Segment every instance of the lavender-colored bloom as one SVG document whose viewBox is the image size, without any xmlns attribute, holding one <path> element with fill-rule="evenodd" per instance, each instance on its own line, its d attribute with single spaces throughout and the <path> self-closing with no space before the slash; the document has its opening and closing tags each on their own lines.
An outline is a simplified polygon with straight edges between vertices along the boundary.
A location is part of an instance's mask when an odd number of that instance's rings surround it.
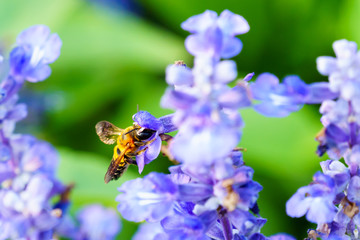
<svg viewBox="0 0 360 240">
<path fill-rule="evenodd" d="M 335 92 L 340 92 L 342 97 L 347 100 L 352 99 L 355 95 L 359 96 L 358 89 L 360 73 L 360 55 L 355 42 L 351 42 L 344 39 L 343 40 L 339 40 L 333 43 L 333 48 L 337 58 L 325 56 L 317 58 L 317 67 L 319 72 L 323 75 L 329 76 L 330 89 Z"/>
<path fill-rule="evenodd" d="M 136 233 L 133 237 L 132 240 L 144 240 L 142 239 L 155 240 L 160 239 L 160 240 L 168 238 L 166 233 L 164 233 L 164 231 L 160 223 L 161 222 L 157 222 L 151 223 L 146 222 L 142 224 L 141 224 L 138 229 Z"/>
<path fill-rule="evenodd" d="M 215 223 L 216 218 L 213 214 L 209 213 L 205 213 L 199 216 L 187 216 L 176 214 L 171 215 L 165 218 L 160 222 L 163 228 L 165 233 L 168 235 L 168 239 L 181 240 L 210 240 L 206 233 L 210 226 Z"/>
<path fill-rule="evenodd" d="M 307 221 L 318 223 L 318 224 L 331 222 L 335 216 L 336 212 L 336 209 L 333 203 L 336 193 L 334 180 L 329 176 L 323 174 L 319 172 L 314 175 L 314 180 L 313 184 L 308 186 L 302 187 L 290 198 L 286 204 L 286 211 L 289 216 L 294 217 L 300 217 L 306 214 Z"/>
<path fill-rule="evenodd" d="M 337 96 L 337 94 L 330 91 L 326 83 L 317 83 L 309 85 L 305 84 L 298 76 L 289 76 L 285 77 L 282 84 L 279 83 L 279 79 L 274 75 L 269 73 L 264 73 L 259 75 L 255 82 L 250 85 L 252 95 L 255 100 L 260 100 L 261 102 L 255 105 L 254 109 L 265 116 L 272 117 L 284 117 L 295 111 L 299 111 L 305 103 L 319 103 L 327 99 L 331 99 Z"/>
<path fill-rule="evenodd" d="M 234 36 L 248 32 L 250 28 L 247 22 L 243 17 L 233 13 L 228 10 L 224 10 L 218 17 L 216 12 L 208 10 L 203 13 L 192 17 L 181 24 L 182 28 L 192 33 L 185 41 L 185 45 L 187 49 L 192 55 L 197 56 L 204 55 L 217 58 L 229 58 L 238 55 L 242 48 L 242 42 Z"/>
<path fill-rule="evenodd" d="M 62 43 L 58 35 L 56 34 L 50 34 L 50 29 L 44 25 L 36 25 L 24 30 L 17 38 L 17 46 L 10 52 L 10 61 L 11 75 L 17 78 L 22 78 L 32 82 L 42 81 L 49 77 L 51 70 L 48 64 L 54 62 L 59 56 Z"/>
<path fill-rule="evenodd" d="M 270 240 L 295 240 L 295 238 L 287 234 L 281 233 L 279 234 L 275 234 L 277 235 L 270 236 Z"/>
<path fill-rule="evenodd" d="M 334 180 L 336 188 L 336 193 L 339 193 L 343 191 L 349 182 L 350 178 L 350 172 L 348 168 L 346 168 L 346 166 L 340 162 L 338 161 L 328 160 L 320 163 L 322 170 L 324 174 L 329 176 Z"/>
<path fill-rule="evenodd" d="M 148 149 L 142 154 L 136 156 L 136 160 L 140 174 L 142 172 L 145 165 L 156 159 L 160 152 L 161 148 L 161 139 L 159 135 L 160 134 L 166 133 L 177 130 L 172 121 L 172 115 L 164 116 L 158 119 L 156 118 L 148 112 L 144 111 L 140 111 L 132 116 L 135 123 L 144 128 L 150 129 L 156 131 L 153 137 L 152 137 L 147 141 L 153 141 L 144 147 Z"/>
<path fill-rule="evenodd" d="M 103 206 L 96 204 L 90 205 L 84 208 L 77 214 L 77 218 L 79 222 L 80 226 L 80 230 L 76 239 L 79 240 L 96 240 L 100 239 L 109 240 L 114 239 L 120 230 L 121 229 L 120 220 L 119 216 L 117 216 L 116 211 L 112 209 L 108 208 L 104 208 Z"/>
<path fill-rule="evenodd" d="M 167 108 L 177 109 L 172 119 L 175 126 L 180 126 L 179 133 L 174 139 L 171 146 L 171 151 L 177 160 L 185 162 L 190 161 L 195 164 L 202 162 L 209 165 L 218 159 L 227 155 L 236 145 L 240 139 L 241 135 L 239 129 L 243 124 L 237 109 L 251 105 L 246 87 L 240 85 L 233 88 L 228 88 L 225 84 L 235 79 L 237 74 L 235 62 L 229 61 L 224 61 L 214 64 L 201 58 L 195 60 L 195 68 L 191 70 L 182 65 L 172 65 L 168 67 L 167 74 L 168 83 L 174 84 L 173 88 L 168 89 L 162 99 L 162 105 Z M 226 145 L 219 139 L 227 139 Z M 182 79 L 186 76 L 187 80 Z"/>
<path fill-rule="evenodd" d="M 178 190 L 177 186 L 172 182 L 170 177 L 164 174 L 157 173 L 153 172 L 143 178 L 144 179 L 139 178 L 125 182 L 118 190 L 122 193 L 115 199 L 119 202 L 118 209 L 123 217 L 128 220 L 137 222 L 145 220 L 152 222 L 160 220 L 167 216 L 172 209 L 174 202 L 177 198 Z"/>
</svg>

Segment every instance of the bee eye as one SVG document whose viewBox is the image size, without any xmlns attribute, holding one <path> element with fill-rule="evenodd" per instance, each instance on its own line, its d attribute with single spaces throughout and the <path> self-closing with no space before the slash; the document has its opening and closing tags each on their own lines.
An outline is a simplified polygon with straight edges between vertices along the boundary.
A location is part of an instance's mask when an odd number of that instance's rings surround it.
<svg viewBox="0 0 360 240">
<path fill-rule="evenodd" d="M 136 132 L 136 137 L 140 140 L 146 140 L 150 138 L 156 131 L 149 129 L 143 129 L 141 130 Z"/>
</svg>

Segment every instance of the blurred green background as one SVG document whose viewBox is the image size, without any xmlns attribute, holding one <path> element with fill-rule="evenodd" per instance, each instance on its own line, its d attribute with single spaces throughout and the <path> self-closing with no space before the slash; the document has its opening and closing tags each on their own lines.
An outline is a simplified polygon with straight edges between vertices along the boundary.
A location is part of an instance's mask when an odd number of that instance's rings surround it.
<svg viewBox="0 0 360 240">
<path fill-rule="evenodd" d="M 360 0 L 235 0 L 179 1 L 157 0 L 148 1 L 102 0 L 95 1 L 75 0 L 0 0 L 0 47 L 4 53 L 8 52 L 20 31 L 34 24 L 46 24 L 64 40 L 60 58 L 52 65 L 53 75 L 44 82 L 27 85 L 21 96 L 23 101 L 29 104 L 29 117 L 19 125 L 16 131 L 30 133 L 55 145 L 59 151 L 61 159 L 59 178 L 66 183 L 74 182 L 76 186 L 72 194 L 72 214 L 86 204 L 98 202 L 116 208 L 117 188 L 125 181 L 139 176 L 136 167 L 131 167 L 119 181 L 104 184 L 103 178 L 112 155 L 112 147 L 100 142 L 93 129 L 99 120 L 108 120 L 122 128 L 132 124 L 131 116 L 135 113 L 138 105 L 158 117 L 171 112 L 160 108 L 159 101 L 166 87 L 164 72 L 166 66 L 176 60 L 182 59 L 191 66 L 192 58 L 185 50 L 183 42 L 188 33 L 180 29 L 180 24 L 189 17 L 209 9 L 219 12 L 225 9 L 244 16 L 250 24 L 250 32 L 240 37 L 244 45 L 243 51 L 236 58 L 240 78 L 251 72 L 271 72 L 282 78 L 288 74 L 297 74 L 306 82 L 327 81 L 317 73 L 315 61 L 317 56 L 334 54 L 331 47 L 333 41 L 344 38 L 360 43 Z M 307 106 L 285 119 L 271 119 L 263 117 L 251 110 L 246 110 L 242 113 L 246 124 L 240 146 L 247 148 L 245 163 L 255 169 L 255 179 L 265 187 L 260 194 L 259 205 L 262 216 L 268 219 L 262 231 L 266 236 L 285 231 L 298 239 L 305 238 L 307 228 L 316 226 L 306 223 L 305 218 L 293 219 L 285 215 L 285 202 L 300 187 L 309 183 L 315 171 L 320 170 L 320 159 L 314 154 L 317 145 L 313 138 L 321 128 L 318 106 Z M 166 171 L 170 163 L 163 156 L 146 167 L 142 176 L 151 171 Z M 122 220 L 123 228 L 117 239 L 130 239 L 138 225 Z"/>
</svg>

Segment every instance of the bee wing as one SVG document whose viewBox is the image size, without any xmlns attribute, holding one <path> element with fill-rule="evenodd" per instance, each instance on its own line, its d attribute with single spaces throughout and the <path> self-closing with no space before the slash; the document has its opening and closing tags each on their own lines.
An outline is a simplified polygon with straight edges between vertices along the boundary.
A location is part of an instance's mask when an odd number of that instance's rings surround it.
<svg viewBox="0 0 360 240">
<path fill-rule="evenodd" d="M 112 180 L 116 180 L 121 177 L 121 176 L 127 169 L 129 164 L 128 164 L 127 160 L 129 159 L 125 154 L 128 148 L 126 148 L 116 157 L 114 156 L 109 166 L 104 178 L 105 183 L 107 183 Z"/>
<path fill-rule="evenodd" d="M 123 130 L 124 129 L 119 128 L 113 124 L 107 121 L 101 121 L 97 123 L 95 127 L 97 135 L 99 136 L 100 140 L 106 144 L 112 144 L 116 143 L 116 140 L 118 136 L 122 134 Z"/>
</svg>

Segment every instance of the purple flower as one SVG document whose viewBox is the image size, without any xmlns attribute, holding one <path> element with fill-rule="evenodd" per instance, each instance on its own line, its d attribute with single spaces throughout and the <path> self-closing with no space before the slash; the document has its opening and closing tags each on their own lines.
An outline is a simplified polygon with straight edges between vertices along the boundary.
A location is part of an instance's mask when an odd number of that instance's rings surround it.
<svg viewBox="0 0 360 240">
<path fill-rule="evenodd" d="M 322 75 L 329 76 L 330 89 L 335 92 L 340 92 L 342 97 L 347 100 L 352 99 L 355 95 L 359 96 L 359 87 L 360 67 L 360 55 L 357 50 L 357 46 L 355 42 L 351 42 L 344 39 L 342 40 L 338 40 L 333 43 L 333 48 L 337 58 L 332 57 L 324 56 L 317 58 L 317 66 L 318 70 Z"/>
<path fill-rule="evenodd" d="M 344 190 L 349 182 L 350 178 L 350 172 L 348 168 L 343 164 L 338 161 L 328 160 L 320 163 L 322 170 L 324 174 L 329 176 L 334 180 L 336 188 L 336 193 L 341 193 L 339 192 L 345 191 Z"/>
<path fill-rule="evenodd" d="M 24 30 L 17 38 L 17 46 L 10 53 L 10 74 L 16 78 L 25 79 L 31 82 L 36 82 L 45 80 L 51 74 L 51 70 L 48 64 L 54 62 L 59 56 L 62 43 L 58 35 L 56 34 L 50 34 L 50 29 L 44 25 L 36 25 Z"/>
<path fill-rule="evenodd" d="M 168 175 L 153 172 L 143 178 L 144 179 L 139 178 L 125 182 L 119 189 L 120 193 L 115 200 L 119 202 L 118 209 L 122 216 L 129 221 L 139 222 L 145 220 L 152 222 L 160 220 L 167 216 L 172 209 L 174 202 L 177 198 L 178 190 L 177 186 L 173 183 Z"/>
<path fill-rule="evenodd" d="M 230 88 L 225 84 L 234 80 L 237 74 L 235 62 L 231 61 L 223 61 L 215 63 L 204 58 L 196 58 L 194 69 L 190 70 L 185 66 L 177 64 L 169 66 L 167 70 L 167 80 L 169 84 L 174 84 L 173 88 L 169 88 L 166 92 L 161 101 L 163 107 L 175 109 L 176 111 L 172 119 L 174 124 L 179 127 L 179 133 L 174 139 L 171 145 L 171 151 L 177 160 L 184 162 L 190 161 L 195 164 L 202 162 L 209 165 L 221 157 L 225 157 L 237 145 L 241 135 L 239 127 L 244 125 L 237 109 L 251 105 L 246 87 L 240 85 Z M 227 140 L 226 144 L 222 144 L 221 140 L 224 136 Z"/>
<path fill-rule="evenodd" d="M 242 42 L 234 36 L 248 32 L 250 28 L 247 22 L 243 17 L 233 13 L 228 10 L 224 10 L 218 17 L 216 12 L 208 10 L 203 13 L 192 17 L 181 24 L 182 28 L 192 33 L 185 41 L 185 45 L 187 49 L 192 55 L 197 56 L 205 55 L 217 58 L 230 58 L 239 54 L 242 48 Z"/>
<path fill-rule="evenodd" d="M 169 216 L 162 220 L 161 224 L 168 236 L 168 239 L 181 240 L 210 240 L 206 233 L 211 224 L 215 222 L 216 218 L 210 214 L 206 214 L 197 217 L 193 216 L 187 216 L 175 214 L 170 216 Z"/>
<path fill-rule="evenodd" d="M 319 103 L 327 99 L 331 99 L 337 96 L 337 94 L 330 91 L 326 83 L 318 83 L 307 85 L 297 76 L 289 76 L 285 77 L 282 84 L 279 83 L 279 79 L 274 75 L 269 73 L 264 73 L 259 75 L 255 82 L 250 85 L 252 95 L 255 100 L 260 100 L 261 102 L 255 105 L 254 108 L 257 112 L 269 117 L 283 117 L 287 116 L 292 112 L 300 110 L 305 103 Z"/>
<path fill-rule="evenodd" d="M 270 236 L 270 240 L 295 240 L 295 238 L 287 234 L 279 233 L 281 234 L 278 234 Z"/>
<path fill-rule="evenodd" d="M 144 240 L 142 239 L 154 240 L 161 239 L 159 240 L 167 239 L 167 235 L 165 234 L 160 222 L 156 222 L 152 223 L 145 222 L 139 226 L 138 230 L 132 239 L 135 240 Z"/>
<path fill-rule="evenodd" d="M 290 198 L 286 204 L 286 211 L 289 216 L 294 217 L 300 217 L 306 214 L 307 221 L 318 223 L 318 224 L 327 223 L 331 222 L 335 216 L 336 212 L 336 209 L 333 203 L 336 193 L 334 180 L 329 176 L 323 174 L 318 171 L 314 176 L 314 182 L 308 186 L 302 187 Z"/>
<path fill-rule="evenodd" d="M 144 128 L 155 130 L 156 132 L 153 137 L 147 141 L 154 141 L 144 147 L 148 149 L 142 154 L 137 156 L 136 155 L 136 160 L 140 174 L 142 172 L 145 165 L 156 159 L 160 152 L 161 148 L 161 139 L 159 135 L 160 134 L 166 133 L 177 130 L 172 121 L 172 115 L 165 116 L 158 119 L 156 118 L 148 112 L 144 111 L 140 111 L 132 116 L 135 123 Z"/>
<path fill-rule="evenodd" d="M 97 204 L 89 205 L 84 208 L 76 215 L 80 225 L 80 229 L 76 238 L 76 239 L 81 240 L 96 240 L 100 239 L 109 240 L 114 239 L 120 230 L 121 227 L 120 222 L 120 218 L 117 216 L 116 211 L 110 208 L 104 208 L 103 206 Z"/>
</svg>

